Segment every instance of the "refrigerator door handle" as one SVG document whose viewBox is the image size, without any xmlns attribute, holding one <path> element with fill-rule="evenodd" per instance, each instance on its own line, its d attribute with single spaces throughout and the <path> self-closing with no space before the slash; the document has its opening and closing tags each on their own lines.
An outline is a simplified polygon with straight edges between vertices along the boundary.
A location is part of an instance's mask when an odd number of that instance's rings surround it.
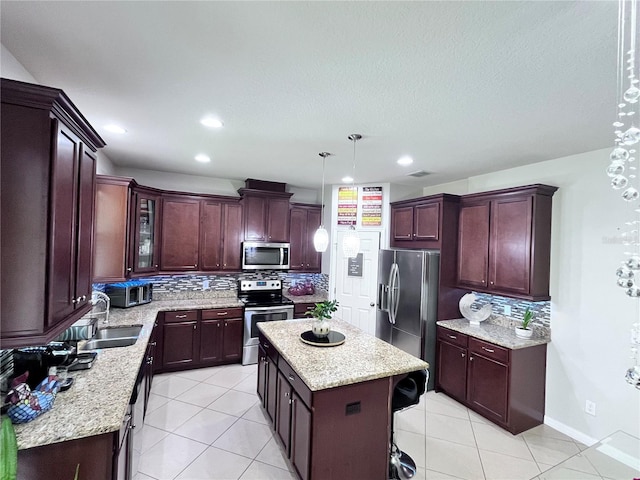
<svg viewBox="0 0 640 480">
<path fill-rule="evenodd" d="M 395 263 L 393 263 L 391 268 L 390 277 L 390 282 L 388 296 L 389 320 L 391 324 L 395 324 L 396 322 L 398 292 L 399 286 L 399 274 L 398 265 Z"/>
<path fill-rule="evenodd" d="M 378 309 L 385 312 L 389 311 L 387 292 L 389 291 L 388 285 L 384 284 L 378 284 L 378 294 L 377 303 Z"/>
</svg>

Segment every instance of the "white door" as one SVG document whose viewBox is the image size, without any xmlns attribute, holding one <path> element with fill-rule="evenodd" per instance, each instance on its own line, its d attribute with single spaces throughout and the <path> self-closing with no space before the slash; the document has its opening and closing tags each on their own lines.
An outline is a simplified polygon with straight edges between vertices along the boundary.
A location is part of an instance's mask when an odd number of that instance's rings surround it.
<svg viewBox="0 0 640 480">
<path fill-rule="evenodd" d="M 365 232 L 359 231 L 360 243 L 360 251 L 363 255 L 362 270 L 362 276 L 350 276 L 348 269 L 348 259 L 342 254 L 342 240 L 345 232 L 338 232 L 336 248 L 333 253 L 335 278 L 335 297 L 339 304 L 339 308 L 336 313 L 336 317 L 346 321 L 375 336 L 376 318 L 376 297 L 378 262 L 378 254 L 380 243 L 380 232 Z"/>
</svg>

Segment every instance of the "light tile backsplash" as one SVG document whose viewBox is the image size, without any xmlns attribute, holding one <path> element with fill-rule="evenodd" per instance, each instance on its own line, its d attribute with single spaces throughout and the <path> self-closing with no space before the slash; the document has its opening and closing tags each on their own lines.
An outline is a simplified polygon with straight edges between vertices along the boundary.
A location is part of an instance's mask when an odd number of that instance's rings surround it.
<svg viewBox="0 0 640 480">
<path fill-rule="evenodd" d="M 237 281 L 245 279 L 279 279 L 283 281 L 283 287 L 285 291 L 293 284 L 310 280 L 317 290 L 328 290 L 328 275 L 316 273 L 293 273 L 274 270 L 260 270 L 262 271 L 222 274 L 196 274 L 160 275 L 145 277 L 138 277 L 137 280 L 147 280 L 153 284 L 153 298 L 157 300 L 168 297 L 175 298 L 175 294 L 187 294 L 191 297 L 195 296 L 218 296 L 225 293 L 235 295 L 237 291 Z M 94 284 L 93 289 L 104 291 L 105 284 Z M 204 288 L 205 281 L 208 281 L 208 288 Z"/>
<path fill-rule="evenodd" d="M 503 316 L 512 321 L 518 323 L 522 321 L 526 309 L 529 308 L 533 313 L 532 325 L 537 325 L 551 328 L 551 301 L 533 302 L 483 293 L 473 292 L 477 298 L 475 303 L 480 308 L 488 303 L 492 304 L 492 313 L 497 316 Z M 505 315 L 505 306 L 511 307 L 511 315 Z"/>
</svg>

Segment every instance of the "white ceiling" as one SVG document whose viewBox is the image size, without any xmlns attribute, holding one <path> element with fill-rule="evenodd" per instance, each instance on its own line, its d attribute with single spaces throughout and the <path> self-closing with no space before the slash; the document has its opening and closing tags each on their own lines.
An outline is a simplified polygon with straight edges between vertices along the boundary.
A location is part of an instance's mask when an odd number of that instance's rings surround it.
<svg viewBox="0 0 640 480">
<path fill-rule="evenodd" d="M 105 153 L 115 165 L 240 180 L 247 178 L 282 181 L 298 187 L 318 188 L 321 172 L 320 150 L 335 154 L 327 160 L 327 183 L 336 183 L 353 168 L 353 146 L 346 136 L 355 132 L 365 136 L 356 147 L 356 183 L 387 182 L 428 186 L 483 173 L 612 146 L 615 111 L 617 1 L 410 2 L 130 2 L 1 1 L 1 42 L 39 82 L 65 91 L 107 142 Z M 198 121 L 207 113 L 218 115 L 226 124 L 222 130 L 207 130 Z M 122 137 L 105 131 L 103 125 L 115 122 L 123 125 L 129 132 Z M 399 167 L 394 161 L 407 153 L 416 160 L 411 167 Z M 194 162 L 193 155 L 203 152 L 212 156 L 209 165 Z M 433 174 L 418 180 L 405 174 L 421 169 Z"/>
</svg>

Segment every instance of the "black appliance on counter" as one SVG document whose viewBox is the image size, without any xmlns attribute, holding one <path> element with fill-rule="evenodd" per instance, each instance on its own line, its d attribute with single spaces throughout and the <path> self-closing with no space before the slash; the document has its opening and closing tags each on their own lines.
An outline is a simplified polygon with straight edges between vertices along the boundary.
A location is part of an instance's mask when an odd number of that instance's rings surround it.
<svg viewBox="0 0 640 480">
<path fill-rule="evenodd" d="M 35 388 L 48 374 L 50 368 L 64 366 L 69 367 L 75 360 L 76 352 L 76 348 L 62 342 L 53 342 L 47 345 L 21 348 L 13 350 L 13 366 L 14 374 L 13 378 L 18 377 L 28 371 L 27 383 L 31 389 Z"/>
<path fill-rule="evenodd" d="M 108 296 L 110 300 L 110 306 L 115 307 L 127 308 L 152 302 L 152 283 L 140 280 L 132 280 L 130 281 L 115 283 L 106 285 L 105 292 Z"/>
<path fill-rule="evenodd" d="M 242 365 L 255 364 L 258 360 L 258 334 L 257 323 L 265 321 L 276 321 L 293 319 L 294 313 L 293 301 L 283 295 L 282 281 L 278 279 L 269 280 L 238 280 L 238 298 L 245 306 L 244 315 L 243 355 Z"/>
</svg>

